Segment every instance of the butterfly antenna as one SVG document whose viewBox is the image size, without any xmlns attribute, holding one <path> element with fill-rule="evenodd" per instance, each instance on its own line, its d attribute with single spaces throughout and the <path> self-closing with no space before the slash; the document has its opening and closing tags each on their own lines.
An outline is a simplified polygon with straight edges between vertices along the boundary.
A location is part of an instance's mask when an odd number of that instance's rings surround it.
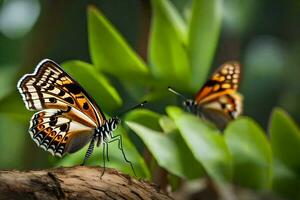
<svg viewBox="0 0 300 200">
<path fill-rule="evenodd" d="M 174 90 L 173 88 L 169 87 L 168 86 L 168 90 L 173 93 L 179 96 L 185 100 L 186 99 L 188 98 L 186 97 L 180 93 Z"/>
<path fill-rule="evenodd" d="M 139 108 L 143 107 L 147 102 L 148 101 L 144 101 L 140 103 L 139 104 L 132 107 L 124 111 L 117 115 L 117 116 L 121 116 L 128 112 L 133 110 Z"/>
</svg>

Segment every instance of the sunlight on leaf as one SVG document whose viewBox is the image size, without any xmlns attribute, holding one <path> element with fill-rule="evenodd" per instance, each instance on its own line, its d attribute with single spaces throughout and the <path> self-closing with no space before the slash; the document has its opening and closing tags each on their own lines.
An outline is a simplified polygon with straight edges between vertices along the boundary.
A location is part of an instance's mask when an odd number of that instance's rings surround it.
<svg viewBox="0 0 300 200">
<path fill-rule="evenodd" d="M 203 167 L 209 175 L 217 181 L 227 181 L 231 180 L 232 176 L 232 158 L 227 147 L 223 137 L 217 129 L 213 126 L 204 122 L 199 118 L 195 116 L 182 111 L 179 107 L 169 106 L 167 109 L 167 113 L 173 118 L 183 138 L 197 160 L 202 163 Z"/>
<path fill-rule="evenodd" d="M 188 40 L 188 54 L 190 62 L 192 73 L 192 85 L 195 92 L 203 85 L 208 73 L 211 66 L 218 41 L 220 32 L 222 13 L 222 0 L 196 0 L 193 1 L 192 10 L 191 20 L 189 25 Z"/>
<path fill-rule="evenodd" d="M 178 35 L 179 33 L 179 37 L 183 39 L 184 43 L 185 42 L 187 31 L 187 25 L 185 21 L 183 19 L 180 14 L 172 3 L 168 0 L 152 0 L 154 1 L 153 3 L 160 7 L 161 10 L 164 14 L 168 21 L 168 23 L 171 23 L 174 28 L 174 30 L 175 28 Z"/>
<path fill-rule="evenodd" d="M 154 157 L 157 161 L 159 165 L 175 175 L 185 178 L 192 179 L 197 178 L 203 175 L 204 173 L 200 163 L 198 163 L 183 141 L 179 133 L 177 132 L 166 134 L 159 132 L 153 130 L 141 125 L 134 122 L 127 122 L 127 125 L 140 137 Z"/>
<path fill-rule="evenodd" d="M 161 127 L 162 128 L 164 133 L 170 133 L 176 130 L 177 129 L 176 125 L 172 119 L 170 117 L 166 116 L 162 116 L 159 120 L 159 123 Z"/>
<path fill-rule="evenodd" d="M 187 84 L 188 86 L 188 80 L 191 75 L 186 50 L 184 46 L 184 38 L 185 26 L 183 21 L 171 3 L 167 0 L 152 0 L 153 14 L 153 20 L 151 25 L 150 42 L 149 50 L 150 62 L 154 75 L 159 79 L 167 80 L 168 84 L 172 85 L 174 87 L 184 89 L 188 89 Z"/>
<path fill-rule="evenodd" d="M 111 74 L 119 78 L 128 80 L 132 81 L 141 80 L 149 78 L 149 71 L 146 65 L 143 61 L 131 48 L 124 39 L 111 24 L 99 10 L 92 6 L 88 7 L 88 24 L 89 40 L 90 52 L 93 63 L 96 67 L 103 71 Z"/>
<path fill-rule="evenodd" d="M 125 119 L 126 121 L 130 121 L 138 123 L 141 125 L 148 127 L 150 127 L 155 130 L 157 131 L 161 131 L 162 130 L 160 126 L 159 125 L 159 120 L 161 116 L 161 115 L 150 110 L 144 109 L 138 109 L 133 111 L 132 111 L 126 115 Z"/>
</svg>

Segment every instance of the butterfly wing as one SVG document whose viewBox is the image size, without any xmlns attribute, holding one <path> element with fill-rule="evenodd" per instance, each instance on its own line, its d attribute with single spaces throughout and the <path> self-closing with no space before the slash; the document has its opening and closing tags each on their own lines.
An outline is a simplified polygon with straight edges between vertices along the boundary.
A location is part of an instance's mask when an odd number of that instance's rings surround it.
<svg viewBox="0 0 300 200">
<path fill-rule="evenodd" d="M 102 112 L 79 84 L 75 81 L 54 62 L 48 59 L 40 62 L 33 74 L 28 74 L 22 77 L 18 83 L 18 89 L 21 94 L 26 106 L 28 110 L 36 110 L 40 111 L 33 115 L 29 131 L 34 141 L 40 146 L 54 155 L 61 156 L 67 152 L 71 153 L 81 148 L 90 140 L 95 128 L 105 123 L 105 117 Z"/>
<path fill-rule="evenodd" d="M 204 118 L 215 123 L 220 129 L 224 129 L 226 125 L 230 120 L 234 119 L 241 114 L 242 110 L 242 96 L 236 92 L 239 86 L 240 74 L 240 64 L 237 62 L 227 62 L 217 69 L 210 79 L 205 83 L 196 96 L 195 101 L 200 108 L 199 115 Z"/>
<path fill-rule="evenodd" d="M 106 120 L 102 112 L 97 106 L 93 99 L 86 93 L 82 87 L 65 72 L 60 68 L 58 64 L 50 60 L 47 59 L 40 62 L 33 74 L 28 74 L 22 77 L 18 83 L 18 88 L 26 105 L 27 109 L 32 110 L 54 109 L 58 109 L 65 110 L 70 106 L 75 109 L 81 112 L 90 118 L 94 122 L 92 125 L 100 126 Z M 88 123 L 86 122 L 82 122 L 83 124 Z"/>
<path fill-rule="evenodd" d="M 37 144 L 40 147 L 49 152 L 53 155 L 61 157 L 66 153 L 71 153 L 76 151 L 82 148 L 91 138 L 94 132 L 94 128 L 83 124 L 75 120 L 70 114 L 77 111 L 70 111 L 75 108 L 69 107 L 69 111 L 64 111 L 57 109 L 48 109 L 40 111 L 34 114 L 32 118 L 30 123 L 29 132 L 32 138 Z M 78 115 L 82 115 L 79 112 Z M 86 116 L 80 116 L 84 118 Z"/>
<path fill-rule="evenodd" d="M 206 103 L 201 106 L 201 111 L 199 114 L 202 118 L 206 119 L 215 123 L 219 129 L 223 130 L 226 126 L 229 121 L 238 117 L 242 112 L 242 97 L 240 94 L 236 93 L 231 93 L 233 94 L 226 94 L 219 97 L 219 98 L 212 101 Z"/>
<path fill-rule="evenodd" d="M 227 62 L 217 69 L 210 79 L 209 79 L 199 91 L 196 96 L 195 101 L 199 104 L 201 104 L 210 101 L 219 97 L 226 94 L 231 94 L 236 92 L 237 91 L 240 78 L 240 64 L 237 62 Z"/>
</svg>

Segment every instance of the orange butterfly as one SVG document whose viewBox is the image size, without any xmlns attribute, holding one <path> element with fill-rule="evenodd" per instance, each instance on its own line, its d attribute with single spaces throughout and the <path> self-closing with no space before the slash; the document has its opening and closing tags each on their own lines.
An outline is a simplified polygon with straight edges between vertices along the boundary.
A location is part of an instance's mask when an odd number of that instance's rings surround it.
<svg viewBox="0 0 300 200">
<path fill-rule="evenodd" d="M 38 146 L 49 152 L 53 155 L 61 157 L 67 153 L 73 153 L 85 146 L 89 141 L 90 143 L 82 164 L 83 165 L 93 152 L 95 142 L 97 141 L 97 146 L 103 145 L 103 159 L 105 169 L 105 160 L 104 155 L 108 148 L 108 144 L 114 141 L 118 141 L 118 147 L 121 150 L 125 160 L 130 164 L 133 171 L 133 167 L 130 161 L 128 161 L 124 153 L 122 143 L 122 139 L 121 135 L 114 136 L 113 133 L 120 121 L 119 117 L 113 117 L 107 120 L 102 112 L 95 102 L 80 85 L 61 69 L 59 65 L 48 59 L 40 61 L 33 74 L 25 74 L 19 81 L 17 87 L 22 96 L 27 109 L 37 111 L 31 119 L 29 133 Z M 143 106 L 144 102 L 132 108 Z M 103 169 L 102 176 L 105 171 Z"/>
<path fill-rule="evenodd" d="M 204 85 L 199 91 L 196 96 L 194 100 L 188 99 L 181 94 L 169 87 L 170 91 L 184 98 L 183 106 L 184 106 L 186 110 L 192 113 L 216 124 L 217 127 L 222 130 L 225 128 L 228 122 L 238 117 L 242 112 L 242 97 L 237 91 L 239 85 L 240 77 L 240 63 L 232 61 L 225 63 L 214 72 L 212 76 Z"/>
</svg>

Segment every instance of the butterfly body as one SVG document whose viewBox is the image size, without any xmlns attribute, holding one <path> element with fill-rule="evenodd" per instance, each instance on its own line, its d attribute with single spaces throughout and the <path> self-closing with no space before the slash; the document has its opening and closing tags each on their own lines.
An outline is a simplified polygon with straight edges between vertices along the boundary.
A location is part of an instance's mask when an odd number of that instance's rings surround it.
<svg viewBox="0 0 300 200">
<path fill-rule="evenodd" d="M 242 97 L 237 91 L 240 78 L 240 67 L 239 63 L 233 61 L 225 63 L 215 71 L 211 77 L 198 92 L 194 99 L 187 99 L 183 101 L 183 106 L 187 111 L 192 113 L 202 118 L 212 122 L 220 129 L 222 130 L 227 126 L 228 122 L 236 118 L 241 114 L 242 110 Z M 180 95 L 177 91 L 175 93 Z"/>
<path fill-rule="evenodd" d="M 38 111 L 32 117 L 30 122 L 29 133 L 38 146 L 51 153 L 52 155 L 60 157 L 68 153 L 76 152 L 90 142 L 90 144 L 84 159 L 84 163 L 90 156 L 93 150 L 95 141 L 99 147 L 102 143 L 104 152 L 107 148 L 108 143 L 112 141 L 118 140 L 119 144 L 119 148 L 122 152 L 125 160 L 131 164 L 126 158 L 123 151 L 121 135 L 114 136 L 113 133 L 120 121 L 119 117 L 113 117 L 107 120 L 105 116 L 93 99 L 87 93 L 84 89 L 63 70 L 61 69 L 59 65 L 48 59 L 40 61 L 33 74 L 27 74 L 22 77 L 18 83 L 17 87 L 28 110 Z"/>
</svg>

